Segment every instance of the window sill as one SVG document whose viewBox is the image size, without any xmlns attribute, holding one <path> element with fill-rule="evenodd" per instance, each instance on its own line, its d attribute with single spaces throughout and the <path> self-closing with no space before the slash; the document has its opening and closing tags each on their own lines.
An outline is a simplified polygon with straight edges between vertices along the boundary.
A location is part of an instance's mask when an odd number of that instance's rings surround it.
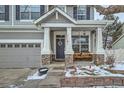
<svg viewBox="0 0 124 93">
<path fill-rule="evenodd" d="M 20 22 L 33 22 L 35 20 L 20 20 Z"/>
<path fill-rule="evenodd" d="M 0 20 L 0 22 L 7 22 L 4 20 Z"/>
</svg>

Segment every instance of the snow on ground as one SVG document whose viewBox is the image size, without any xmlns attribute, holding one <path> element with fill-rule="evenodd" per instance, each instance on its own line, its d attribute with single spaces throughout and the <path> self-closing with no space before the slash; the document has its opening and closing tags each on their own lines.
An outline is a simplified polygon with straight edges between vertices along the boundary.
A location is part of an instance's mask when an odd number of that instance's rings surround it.
<svg viewBox="0 0 124 93">
<path fill-rule="evenodd" d="M 38 70 L 36 73 L 31 76 L 29 76 L 28 75 L 27 80 L 32 80 L 45 79 L 47 76 L 47 74 L 46 74 L 39 76 L 38 74 Z"/>
<path fill-rule="evenodd" d="M 15 85 L 9 85 L 9 88 L 19 88 Z"/>
<path fill-rule="evenodd" d="M 71 77 L 76 76 L 74 77 L 88 76 L 115 76 L 124 77 L 124 75 L 122 74 L 114 74 L 106 70 L 105 71 L 103 67 L 95 66 L 96 65 L 92 66 L 87 66 L 83 67 L 85 66 L 75 68 L 78 70 L 76 72 L 72 73 L 72 70 L 68 69 L 67 70 L 65 76 L 67 77 Z"/>
<path fill-rule="evenodd" d="M 113 70 L 124 70 L 124 63 L 116 63 L 115 62 L 114 67 L 110 68 Z"/>
</svg>

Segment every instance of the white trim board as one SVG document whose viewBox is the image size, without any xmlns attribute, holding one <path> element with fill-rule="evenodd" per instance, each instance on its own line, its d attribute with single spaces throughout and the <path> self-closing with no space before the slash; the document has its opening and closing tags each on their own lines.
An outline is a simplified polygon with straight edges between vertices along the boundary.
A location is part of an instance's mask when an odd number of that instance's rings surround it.
<svg viewBox="0 0 124 93">
<path fill-rule="evenodd" d="M 44 40 L 38 39 L 26 39 L 22 40 L 12 39 L 2 39 L 1 41 L 0 39 L 0 43 L 42 43 L 43 41 Z"/>
</svg>

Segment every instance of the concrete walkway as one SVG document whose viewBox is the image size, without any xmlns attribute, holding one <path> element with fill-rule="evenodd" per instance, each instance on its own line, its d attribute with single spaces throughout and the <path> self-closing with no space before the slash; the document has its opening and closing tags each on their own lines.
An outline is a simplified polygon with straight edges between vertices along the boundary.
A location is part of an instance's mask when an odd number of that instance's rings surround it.
<svg viewBox="0 0 124 93">
<path fill-rule="evenodd" d="M 15 87 L 26 88 L 56 88 L 60 87 L 60 78 L 64 77 L 65 69 L 65 63 L 63 62 L 55 62 L 51 64 L 50 63 L 49 68 L 48 74 L 46 78 L 47 79 L 41 80 L 31 80 L 27 81 L 26 78 L 27 80 L 28 75 L 34 74 L 37 70 L 38 69 L 28 69 L 30 68 L 22 69 L 0 69 L 0 87 L 2 88 L 7 87 L 5 88 L 10 88 L 11 86 L 11 88 Z M 76 65 L 82 65 L 87 66 L 85 65 L 89 65 L 92 63 L 86 62 L 75 62 Z"/>
</svg>

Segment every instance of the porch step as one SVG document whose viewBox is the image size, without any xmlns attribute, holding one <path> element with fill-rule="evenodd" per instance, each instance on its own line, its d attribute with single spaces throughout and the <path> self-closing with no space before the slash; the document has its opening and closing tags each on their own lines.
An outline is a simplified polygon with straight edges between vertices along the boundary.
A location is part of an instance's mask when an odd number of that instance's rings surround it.
<svg viewBox="0 0 124 93">
<path fill-rule="evenodd" d="M 65 67 L 63 66 L 58 66 L 60 67 L 55 67 L 51 68 L 48 72 L 48 76 L 63 76 L 64 75 Z"/>
<path fill-rule="evenodd" d="M 60 86 L 60 77 L 58 76 L 47 76 L 47 78 L 41 81 L 40 80 L 39 87 L 44 88 L 59 88 Z"/>
<path fill-rule="evenodd" d="M 94 64 L 92 61 L 77 61 L 73 63 L 76 65 L 85 66 L 95 65 Z"/>
<path fill-rule="evenodd" d="M 63 71 L 58 71 L 60 72 L 56 71 L 51 71 L 53 72 L 48 72 L 48 76 L 64 76 L 65 72 Z"/>
</svg>

